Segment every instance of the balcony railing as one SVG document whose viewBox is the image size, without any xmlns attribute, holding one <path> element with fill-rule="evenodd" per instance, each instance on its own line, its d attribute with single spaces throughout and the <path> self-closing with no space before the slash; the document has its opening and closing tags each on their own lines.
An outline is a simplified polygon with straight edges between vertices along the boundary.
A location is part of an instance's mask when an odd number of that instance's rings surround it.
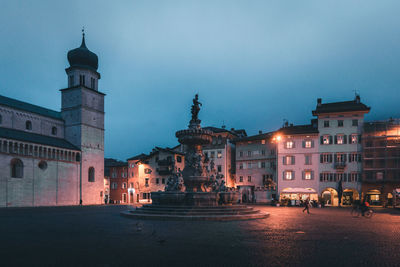
<svg viewBox="0 0 400 267">
<path fill-rule="evenodd" d="M 174 164 L 174 161 L 173 160 L 165 159 L 164 160 L 160 160 L 156 163 L 158 163 L 158 166 L 169 166 Z"/>
<path fill-rule="evenodd" d="M 335 162 L 334 164 L 334 168 L 337 169 L 344 169 L 346 167 L 346 163 L 344 162 Z"/>
</svg>

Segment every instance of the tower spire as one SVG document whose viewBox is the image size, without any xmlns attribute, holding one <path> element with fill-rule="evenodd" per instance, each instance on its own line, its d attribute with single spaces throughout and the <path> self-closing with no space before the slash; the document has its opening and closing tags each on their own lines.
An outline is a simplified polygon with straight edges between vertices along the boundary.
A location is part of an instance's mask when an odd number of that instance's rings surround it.
<svg viewBox="0 0 400 267">
<path fill-rule="evenodd" d="M 85 42 L 85 38 L 84 25 L 82 28 L 82 42 L 80 47 L 83 48 L 87 48 Z"/>
</svg>

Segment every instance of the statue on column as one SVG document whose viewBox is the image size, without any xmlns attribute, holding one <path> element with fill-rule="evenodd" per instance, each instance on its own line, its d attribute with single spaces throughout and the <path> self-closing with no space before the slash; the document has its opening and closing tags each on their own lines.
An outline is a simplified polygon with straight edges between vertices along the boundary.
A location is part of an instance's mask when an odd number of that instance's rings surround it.
<svg viewBox="0 0 400 267">
<path fill-rule="evenodd" d="M 200 110 L 200 106 L 202 106 L 202 105 L 198 100 L 198 94 L 196 94 L 194 99 L 193 100 L 193 104 L 191 108 L 191 112 L 192 116 L 191 122 L 200 122 L 198 118 L 198 114 Z"/>
</svg>

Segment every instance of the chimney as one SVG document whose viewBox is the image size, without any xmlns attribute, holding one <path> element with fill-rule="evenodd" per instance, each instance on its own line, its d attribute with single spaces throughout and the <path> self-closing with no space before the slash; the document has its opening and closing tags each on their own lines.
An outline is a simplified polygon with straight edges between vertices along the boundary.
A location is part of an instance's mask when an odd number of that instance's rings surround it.
<svg viewBox="0 0 400 267">
<path fill-rule="evenodd" d="M 320 107 L 322 103 L 322 98 L 318 98 L 317 101 L 317 107 Z"/>
<path fill-rule="evenodd" d="M 360 96 L 357 94 L 355 98 L 356 103 L 360 103 Z"/>
<path fill-rule="evenodd" d="M 285 121 L 284 126 L 284 127 L 288 127 L 289 125 L 288 121 Z"/>
<path fill-rule="evenodd" d="M 262 134 L 262 130 L 259 130 L 259 134 Z"/>
</svg>

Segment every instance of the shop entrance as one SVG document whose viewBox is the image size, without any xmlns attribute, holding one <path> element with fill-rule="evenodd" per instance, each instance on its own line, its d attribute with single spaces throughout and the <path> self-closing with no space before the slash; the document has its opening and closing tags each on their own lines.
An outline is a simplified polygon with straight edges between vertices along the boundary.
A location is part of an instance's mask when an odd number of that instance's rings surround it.
<svg viewBox="0 0 400 267">
<path fill-rule="evenodd" d="M 354 189 L 344 189 L 342 195 L 342 205 L 352 205 L 354 202 L 355 201 L 359 199 L 359 195 L 357 191 Z"/>
<path fill-rule="evenodd" d="M 366 192 L 366 201 L 371 205 L 376 206 L 380 206 L 381 204 L 380 196 L 381 192 L 378 190 L 370 190 Z"/>
<path fill-rule="evenodd" d="M 338 194 L 336 190 L 332 188 L 326 188 L 322 193 L 321 198 L 322 196 L 322 201 L 324 202 L 326 206 L 338 206 Z"/>
</svg>

